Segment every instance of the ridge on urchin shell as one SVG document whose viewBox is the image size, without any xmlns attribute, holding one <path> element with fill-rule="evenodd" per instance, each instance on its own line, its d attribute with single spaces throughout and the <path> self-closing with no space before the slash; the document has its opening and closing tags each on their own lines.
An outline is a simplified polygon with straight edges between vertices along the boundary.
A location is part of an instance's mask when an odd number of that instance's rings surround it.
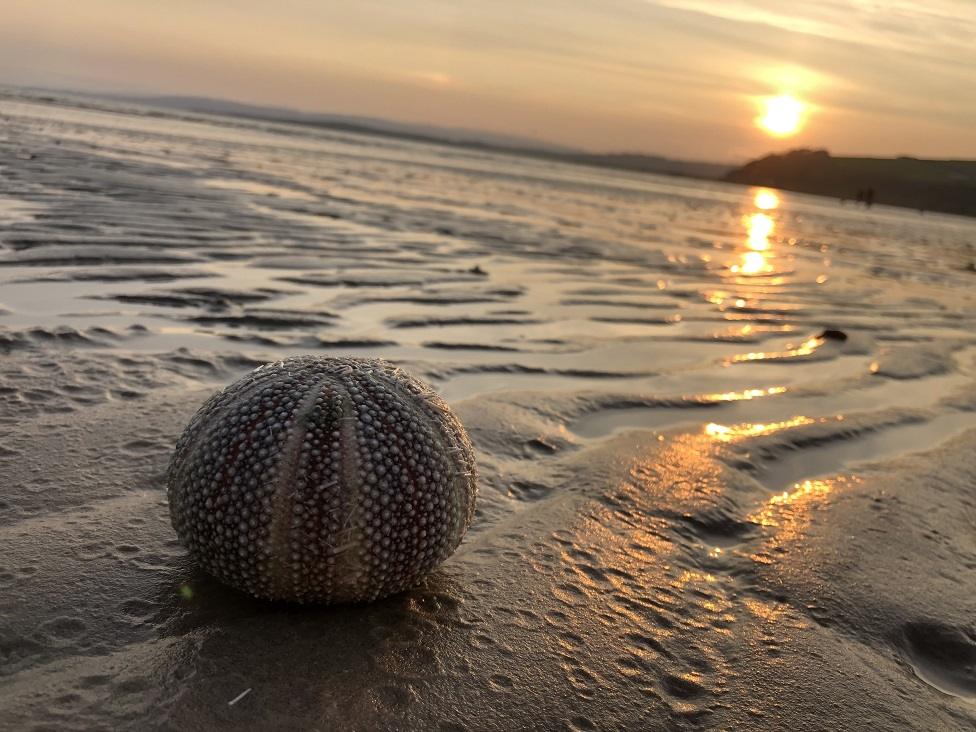
<svg viewBox="0 0 976 732">
<path fill-rule="evenodd" d="M 412 586 L 455 551 L 472 519 L 477 490 L 473 448 L 460 421 L 430 386 L 385 361 L 368 359 L 297 357 L 262 366 L 209 399 L 193 418 L 178 441 L 167 471 L 167 492 L 172 523 L 180 539 L 201 566 L 221 580 L 260 598 L 323 603 L 374 600 Z"/>
</svg>

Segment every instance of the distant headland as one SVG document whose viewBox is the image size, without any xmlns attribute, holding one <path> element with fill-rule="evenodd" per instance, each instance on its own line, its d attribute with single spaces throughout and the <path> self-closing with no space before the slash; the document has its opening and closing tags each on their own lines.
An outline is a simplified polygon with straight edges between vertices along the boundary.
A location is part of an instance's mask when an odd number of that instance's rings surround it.
<svg viewBox="0 0 976 732">
<path fill-rule="evenodd" d="M 976 160 L 929 160 L 910 157 L 884 158 L 834 157 L 825 150 L 798 149 L 784 154 L 772 154 L 744 165 L 727 173 L 723 178 L 727 181 L 782 189 L 843 199 L 855 199 L 859 193 L 871 191 L 874 203 L 976 217 Z"/>
</svg>

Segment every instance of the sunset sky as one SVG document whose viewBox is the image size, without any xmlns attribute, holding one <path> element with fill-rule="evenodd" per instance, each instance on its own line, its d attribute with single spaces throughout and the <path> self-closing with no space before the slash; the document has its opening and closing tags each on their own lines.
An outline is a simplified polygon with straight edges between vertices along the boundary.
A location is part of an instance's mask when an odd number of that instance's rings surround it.
<svg viewBox="0 0 976 732">
<path fill-rule="evenodd" d="M 833 153 L 976 158 L 976 0 L 819 0 L 810 3 L 775 0 L 363 0 L 336 2 L 317 0 L 2 0 L 0 7 L 0 83 L 141 94 L 190 94 L 316 111 L 355 114 L 512 134 L 600 151 L 639 151 L 684 158 L 737 161 L 775 150 L 804 146 L 828 147 Z M 770 97 L 780 99 L 771 119 L 780 136 L 757 124 Z"/>
</svg>

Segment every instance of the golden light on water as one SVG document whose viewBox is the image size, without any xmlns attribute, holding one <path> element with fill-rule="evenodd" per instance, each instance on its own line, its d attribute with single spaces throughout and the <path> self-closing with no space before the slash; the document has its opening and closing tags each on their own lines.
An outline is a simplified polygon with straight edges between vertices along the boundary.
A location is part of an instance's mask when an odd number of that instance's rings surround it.
<svg viewBox="0 0 976 732">
<path fill-rule="evenodd" d="M 743 254 L 741 263 L 732 265 L 729 270 L 734 273 L 752 275 L 771 270 L 771 266 L 767 264 L 766 259 L 761 252 L 755 251 L 751 251 Z"/>
<path fill-rule="evenodd" d="M 819 348 L 824 345 L 825 339 L 818 337 L 811 337 L 798 345 L 788 344 L 784 351 L 752 352 L 734 355 L 726 359 L 726 363 L 740 363 L 752 361 L 764 361 L 785 360 L 812 355 Z"/>
<path fill-rule="evenodd" d="M 775 222 L 772 216 L 765 212 L 776 209 L 780 202 L 778 195 L 770 189 L 758 189 L 754 195 L 753 204 L 760 210 L 744 216 L 742 220 L 747 232 L 746 245 L 749 251 L 744 252 L 740 257 L 740 261 L 729 266 L 730 272 L 734 274 L 754 275 L 772 271 L 772 267 L 764 253 L 771 248 L 770 238 L 775 228 Z"/>
<path fill-rule="evenodd" d="M 812 512 L 824 499 L 830 493 L 846 489 L 862 480 L 854 475 L 838 475 L 827 479 L 811 479 L 796 483 L 789 489 L 770 497 L 765 505 L 749 517 L 751 521 L 766 526 L 780 527 L 779 535 L 783 538 L 790 537 L 812 518 Z"/>
<path fill-rule="evenodd" d="M 787 94 L 762 99 L 760 116 L 756 118 L 756 124 L 768 134 L 778 137 L 786 137 L 795 134 L 802 128 L 806 111 L 806 105 L 794 96 Z"/>
<path fill-rule="evenodd" d="M 813 353 L 814 351 L 825 343 L 824 339 L 820 337 L 812 337 L 802 343 L 794 349 L 797 355 L 808 355 Z"/>
<path fill-rule="evenodd" d="M 779 197 L 774 191 L 767 189 L 759 189 L 754 196 L 754 204 L 758 209 L 765 210 L 769 210 L 776 209 L 779 205 Z"/>
<path fill-rule="evenodd" d="M 728 392 L 705 395 L 704 399 L 708 401 L 723 402 L 731 402 L 749 400 L 766 396 L 781 394 L 786 392 L 786 387 L 778 386 L 764 389 L 750 389 L 738 392 Z"/>
<path fill-rule="evenodd" d="M 723 425 L 716 423 L 710 423 L 705 426 L 704 430 L 707 435 L 722 442 L 731 442 L 737 439 L 760 436 L 786 429 L 811 424 L 816 420 L 803 416 L 798 416 L 788 420 L 770 423 L 749 423 L 734 425 Z"/>
<path fill-rule="evenodd" d="M 748 217 L 747 221 L 748 237 L 747 243 L 750 249 L 754 251 L 764 251 L 770 247 L 768 238 L 774 229 L 774 223 L 771 217 L 764 213 L 754 213 Z"/>
<path fill-rule="evenodd" d="M 771 497 L 768 502 L 772 505 L 786 505 L 795 503 L 803 499 L 813 496 L 825 494 L 832 490 L 832 484 L 826 480 L 806 480 L 802 482 L 794 484 L 793 490 L 787 490 Z"/>
</svg>

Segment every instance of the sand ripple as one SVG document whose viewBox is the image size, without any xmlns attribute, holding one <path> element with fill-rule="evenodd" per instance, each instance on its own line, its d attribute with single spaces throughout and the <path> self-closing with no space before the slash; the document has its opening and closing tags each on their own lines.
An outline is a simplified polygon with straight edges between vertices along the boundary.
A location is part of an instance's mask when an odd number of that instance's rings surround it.
<svg viewBox="0 0 976 732">
<path fill-rule="evenodd" d="M 851 210 L 829 201 L 785 194 L 758 235 L 752 189 L 616 173 L 399 141 L 258 123 L 168 116 L 8 95 L 0 99 L 0 543 L 0 714 L 9 727 L 97 728 L 744 729 L 972 729 L 973 703 L 976 464 L 976 277 L 959 266 L 972 258 L 976 225 L 968 220 L 885 209 Z M 175 438 L 207 394 L 263 361 L 310 351 L 386 357 L 432 381 L 460 413 L 477 447 L 483 490 L 475 524 L 458 553 L 421 588 L 372 606 L 321 610 L 269 607 L 225 589 L 190 566 L 169 525 L 161 479 Z"/>
</svg>

